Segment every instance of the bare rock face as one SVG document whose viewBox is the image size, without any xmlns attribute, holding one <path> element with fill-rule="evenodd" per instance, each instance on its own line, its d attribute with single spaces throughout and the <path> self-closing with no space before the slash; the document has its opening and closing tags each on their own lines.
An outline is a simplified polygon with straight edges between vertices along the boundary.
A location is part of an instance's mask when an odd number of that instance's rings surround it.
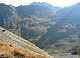
<svg viewBox="0 0 80 58">
<path fill-rule="evenodd" d="M 22 39 L 22 38 L 17 36 L 10 32 L 0 27 L 0 58 L 49 58 L 51 57 L 47 54 L 49 53 L 47 53 L 34 45 L 34 44 L 31 43 L 26 40 Z"/>
</svg>

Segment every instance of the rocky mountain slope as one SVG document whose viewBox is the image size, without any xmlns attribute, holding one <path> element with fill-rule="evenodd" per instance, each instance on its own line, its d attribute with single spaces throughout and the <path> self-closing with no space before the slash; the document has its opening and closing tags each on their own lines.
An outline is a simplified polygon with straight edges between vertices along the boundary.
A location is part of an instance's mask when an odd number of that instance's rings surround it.
<svg viewBox="0 0 80 58">
<path fill-rule="evenodd" d="M 74 50 L 74 51 L 78 48 L 80 51 L 79 47 L 80 49 L 80 25 L 79 20 L 80 22 L 79 18 L 80 20 L 80 3 L 67 7 L 62 8 L 58 7 L 52 6 L 46 3 L 39 3 L 39 2 L 37 3 L 35 2 L 29 5 L 27 5 L 16 7 L 10 5 L 0 4 L 0 25 L 5 28 L 14 33 L 32 42 L 39 47 L 46 50 L 47 51 L 51 54 L 55 53 L 59 53 L 59 52 L 63 53 L 67 52 L 65 53 L 70 53 L 73 52 L 69 50 Z M 80 53 L 79 51 L 78 53 Z"/>
<path fill-rule="evenodd" d="M 17 24 L 20 19 L 19 17 L 18 19 L 18 16 L 16 12 L 16 10 L 14 6 L 8 5 L 1 3 L 0 6 L 0 25 L 8 29 L 9 28 L 16 28 L 17 26 Z"/>
<path fill-rule="evenodd" d="M 8 56 L 10 55 L 11 57 L 8 58 L 12 58 L 13 57 L 14 58 L 14 56 L 16 57 L 20 57 L 20 55 L 21 55 L 21 57 L 23 57 L 23 58 L 33 58 L 34 57 L 34 58 L 51 58 L 49 57 L 48 53 L 46 53 L 46 52 L 40 49 L 33 44 L 31 43 L 26 40 L 25 40 L 20 37 L 19 37 L 8 31 L 7 30 L 0 27 L 0 57 L 7 57 L 6 55 L 8 55 Z M 13 56 L 13 54 L 16 54 Z M 19 54 L 20 52 L 21 54 Z M 10 53 L 13 53 L 13 54 Z M 9 53 L 7 54 L 7 53 Z M 22 55 L 24 55 L 22 56 Z M 16 53 L 17 53 L 17 54 Z M 11 55 L 10 54 L 11 54 Z M 4 55 L 5 55 L 5 56 Z M 15 56 L 16 55 L 16 56 Z"/>
<path fill-rule="evenodd" d="M 28 40 L 36 44 L 36 46 L 38 41 L 47 31 L 47 30 L 50 26 L 55 24 L 56 23 L 52 21 L 53 17 L 54 16 L 56 11 L 60 9 L 60 7 L 56 7 L 46 3 L 37 3 L 35 2 L 29 5 L 22 6 L 16 7 L 10 5 L 6 5 L 2 3 L 0 5 L 0 25 L 10 31 Z M 46 6 L 43 6 L 44 5 Z"/>
<path fill-rule="evenodd" d="M 50 25 L 54 25 L 55 23 L 56 22 L 52 22 L 52 18 L 55 14 L 56 11 L 60 9 L 60 7 L 56 7 L 48 4 L 46 3 L 41 3 L 35 2 L 29 5 L 22 6 L 16 7 L 10 5 L 6 5 L 2 3 L 0 5 L 0 25 L 11 31 L 15 33 L 14 31 L 16 31 L 16 33 L 20 33 L 18 34 L 27 39 L 31 38 L 34 39 L 32 38 L 37 38 L 41 36 L 39 35 L 46 33 L 46 32 Z M 45 5 L 47 6 L 42 6 Z M 26 32 L 28 33 L 25 33 Z"/>
<path fill-rule="evenodd" d="M 57 48 L 59 50 L 59 51 L 56 51 L 56 52 L 60 53 L 58 52 L 60 51 L 61 52 L 62 50 L 62 53 L 66 53 L 65 52 L 69 53 L 73 52 L 78 48 L 80 47 L 80 22 L 79 24 L 80 18 L 80 10 L 79 12 L 80 8 L 80 3 L 78 3 L 71 6 L 67 7 L 65 7 L 63 8 L 58 11 L 57 12 L 55 16 L 54 15 L 54 19 L 56 23 L 55 25 L 50 27 L 48 30 L 48 31 L 45 35 L 44 34 L 42 38 L 41 36 L 41 39 L 39 41 L 39 45 L 37 46 L 42 45 L 39 47 L 44 48 L 44 45 L 47 49 L 50 48 L 52 49 L 48 49 L 52 51 L 53 50 L 54 52 Z M 46 45 L 47 43 L 47 47 Z M 73 51 L 70 51 L 71 50 Z"/>
</svg>

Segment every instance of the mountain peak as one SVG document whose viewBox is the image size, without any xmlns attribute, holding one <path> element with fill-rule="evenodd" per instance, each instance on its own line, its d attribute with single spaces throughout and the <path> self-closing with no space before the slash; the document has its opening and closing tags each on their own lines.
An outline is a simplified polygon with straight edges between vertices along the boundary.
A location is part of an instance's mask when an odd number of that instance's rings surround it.
<svg viewBox="0 0 80 58">
<path fill-rule="evenodd" d="M 44 2 L 33 2 L 30 4 L 35 5 L 39 5 L 44 4 L 42 5 L 46 4 L 44 5 L 50 5 L 48 3 Z"/>
<path fill-rule="evenodd" d="M 73 7 L 80 7 L 80 3 L 78 3 L 73 5 L 71 6 Z"/>
<path fill-rule="evenodd" d="M 80 2 L 77 4 L 80 5 Z"/>
<path fill-rule="evenodd" d="M 0 3 L 0 7 L 7 6 L 6 4 L 2 3 Z"/>
<path fill-rule="evenodd" d="M 32 3 L 30 4 L 32 5 L 36 5 L 41 6 L 45 7 L 43 6 L 48 7 L 54 7 L 52 5 L 45 2 L 34 2 Z"/>
</svg>

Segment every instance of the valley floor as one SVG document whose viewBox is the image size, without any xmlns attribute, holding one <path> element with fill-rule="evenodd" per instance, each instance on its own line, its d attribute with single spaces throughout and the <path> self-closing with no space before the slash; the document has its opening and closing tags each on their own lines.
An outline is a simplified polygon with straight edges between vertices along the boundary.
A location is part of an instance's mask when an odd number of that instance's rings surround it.
<svg viewBox="0 0 80 58">
<path fill-rule="evenodd" d="M 53 54 L 54 58 L 80 58 L 80 56 L 76 55 L 56 55 L 58 54 L 54 55 Z"/>
</svg>

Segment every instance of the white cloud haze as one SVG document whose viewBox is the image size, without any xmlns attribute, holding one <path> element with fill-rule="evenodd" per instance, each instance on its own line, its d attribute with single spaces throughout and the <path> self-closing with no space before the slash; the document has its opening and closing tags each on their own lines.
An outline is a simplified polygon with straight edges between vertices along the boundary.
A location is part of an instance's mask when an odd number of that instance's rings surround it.
<svg viewBox="0 0 80 58">
<path fill-rule="evenodd" d="M 55 6 L 58 6 L 63 7 L 67 6 L 80 2 L 80 0 L 0 0 L 0 4 L 1 3 L 11 4 L 15 6 L 23 5 L 27 5 L 33 2 L 46 2 Z"/>
</svg>

